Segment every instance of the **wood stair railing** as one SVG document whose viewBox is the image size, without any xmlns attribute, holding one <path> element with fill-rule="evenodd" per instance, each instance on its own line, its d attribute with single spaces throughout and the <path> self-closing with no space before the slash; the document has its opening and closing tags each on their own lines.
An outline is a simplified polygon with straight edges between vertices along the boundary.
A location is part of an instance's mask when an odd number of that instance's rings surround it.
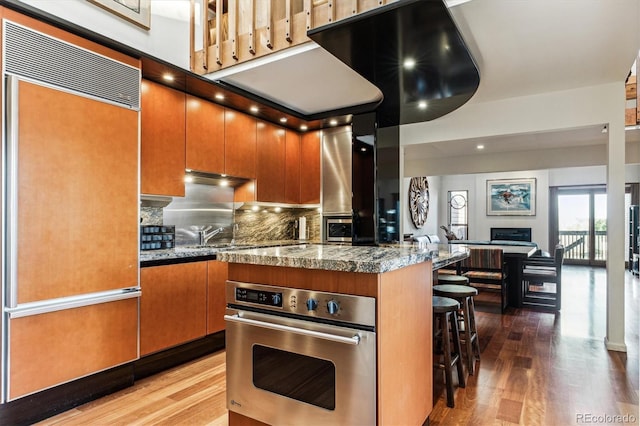
<svg viewBox="0 0 640 426">
<path fill-rule="evenodd" d="M 393 2 L 398 0 L 196 0 L 192 2 L 191 37 L 192 42 L 191 71 L 201 75 L 217 71 L 295 46 L 311 41 L 306 35 L 307 31 Z M 196 37 L 202 37 L 203 49 L 195 51 Z M 197 23 L 203 28 L 202 34 L 196 34 Z M 205 13 L 194 13 L 198 6 L 205 9 Z M 202 16 L 201 22 L 196 22 L 197 16 Z M 201 7 L 206 3 L 206 8 Z"/>
<path fill-rule="evenodd" d="M 640 55 L 636 60 L 636 75 L 629 75 L 625 84 L 626 98 L 627 106 L 625 110 L 625 126 L 637 126 L 640 122 L 640 94 L 637 89 L 637 69 L 640 64 Z"/>
</svg>

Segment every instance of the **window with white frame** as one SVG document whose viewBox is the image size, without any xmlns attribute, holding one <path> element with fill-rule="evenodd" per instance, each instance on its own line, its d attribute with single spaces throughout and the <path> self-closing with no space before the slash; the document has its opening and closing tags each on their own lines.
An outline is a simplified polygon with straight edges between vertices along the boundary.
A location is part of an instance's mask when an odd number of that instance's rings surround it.
<svg viewBox="0 0 640 426">
<path fill-rule="evenodd" d="M 448 220 L 449 230 L 456 235 L 458 239 L 468 239 L 468 190 L 460 190 L 458 191 L 448 191 Z"/>
</svg>

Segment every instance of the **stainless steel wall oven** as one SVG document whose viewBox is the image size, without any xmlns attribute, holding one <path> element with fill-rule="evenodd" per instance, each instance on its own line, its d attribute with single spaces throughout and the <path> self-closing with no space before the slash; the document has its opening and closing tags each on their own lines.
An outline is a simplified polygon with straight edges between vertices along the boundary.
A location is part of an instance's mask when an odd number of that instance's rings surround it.
<svg viewBox="0 0 640 426">
<path fill-rule="evenodd" d="M 376 357 L 375 298 L 312 291 L 231 281 L 226 281 L 227 310 L 226 314 L 227 408 L 231 411 L 271 424 L 307 425 L 312 424 L 368 425 L 376 423 Z"/>
</svg>

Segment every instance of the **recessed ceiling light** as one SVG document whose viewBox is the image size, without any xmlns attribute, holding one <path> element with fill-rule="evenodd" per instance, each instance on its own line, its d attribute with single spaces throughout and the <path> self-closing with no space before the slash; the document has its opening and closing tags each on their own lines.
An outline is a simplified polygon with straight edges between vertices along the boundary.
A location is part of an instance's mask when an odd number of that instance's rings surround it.
<svg viewBox="0 0 640 426">
<path fill-rule="evenodd" d="M 287 122 L 287 118 L 285 117 L 281 117 L 279 121 L 282 123 L 286 123 Z"/>
<path fill-rule="evenodd" d="M 220 100 L 224 100 L 225 98 L 226 97 L 222 94 L 220 93 L 216 93 L 218 94 L 215 94 L 215 99 Z"/>
<path fill-rule="evenodd" d="M 172 82 L 175 79 L 173 75 L 167 73 L 163 75 L 163 78 L 164 80 Z"/>
<path fill-rule="evenodd" d="M 257 106 L 251 106 L 250 109 L 251 112 L 256 113 L 260 110 L 259 109 Z"/>
<path fill-rule="evenodd" d="M 418 104 L 418 108 L 422 109 L 426 109 L 427 107 L 427 102 L 425 101 L 420 101 Z"/>
<path fill-rule="evenodd" d="M 329 124 L 332 126 L 336 126 L 338 123 L 336 119 L 333 119 L 329 121 Z"/>
<path fill-rule="evenodd" d="M 300 126 L 300 130 L 303 131 L 304 131 L 308 130 L 308 126 L 303 124 L 303 125 Z"/>
<path fill-rule="evenodd" d="M 412 58 L 406 58 L 403 63 L 403 67 L 408 70 L 410 70 L 414 68 L 416 64 L 415 60 Z"/>
<path fill-rule="evenodd" d="M 486 147 L 482 144 L 479 144 L 475 147 L 479 150 L 482 150 Z"/>
</svg>

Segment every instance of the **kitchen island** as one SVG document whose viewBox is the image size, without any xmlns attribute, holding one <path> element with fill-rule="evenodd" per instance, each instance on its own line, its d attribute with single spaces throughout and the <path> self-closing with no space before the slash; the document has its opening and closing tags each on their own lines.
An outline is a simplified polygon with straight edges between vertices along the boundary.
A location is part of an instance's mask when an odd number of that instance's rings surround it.
<svg viewBox="0 0 640 426">
<path fill-rule="evenodd" d="M 468 256 L 467 248 L 444 245 L 397 245 L 381 247 L 308 244 L 302 245 L 248 249 L 219 252 L 216 259 L 228 263 L 228 277 L 230 281 L 363 297 L 375 299 L 375 376 L 375 401 L 362 401 L 362 406 L 339 406 L 346 397 L 337 392 L 335 410 L 360 410 L 373 404 L 376 424 L 394 424 L 421 425 L 428 417 L 432 408 L 432 291 L 433 269 L 458 261 Z M 241 414 L 245 407 L 228 395 L 229 425 L 278 423 L 284 420 L 266 415 L 258 421 Z M 293 424 L 311 424 L 313 419 L 295 417 L 295 412 L 287 412 L 286 422 Z M 227 329 L 227 350 L 234 343 Z M 228 368 L 237 362 L 237 358 L 227 359 Z M 332 308 L 323 306 L 316 308 L 331 313 Z M 334 312 L 340 317 L 341 308 Z M 237 378 L 227 377 L 228 383 Z M 274 405 L 273 412 L 281 411 Z M 251 365 L 242 367 L 251 370 Z"/>
</svg>

